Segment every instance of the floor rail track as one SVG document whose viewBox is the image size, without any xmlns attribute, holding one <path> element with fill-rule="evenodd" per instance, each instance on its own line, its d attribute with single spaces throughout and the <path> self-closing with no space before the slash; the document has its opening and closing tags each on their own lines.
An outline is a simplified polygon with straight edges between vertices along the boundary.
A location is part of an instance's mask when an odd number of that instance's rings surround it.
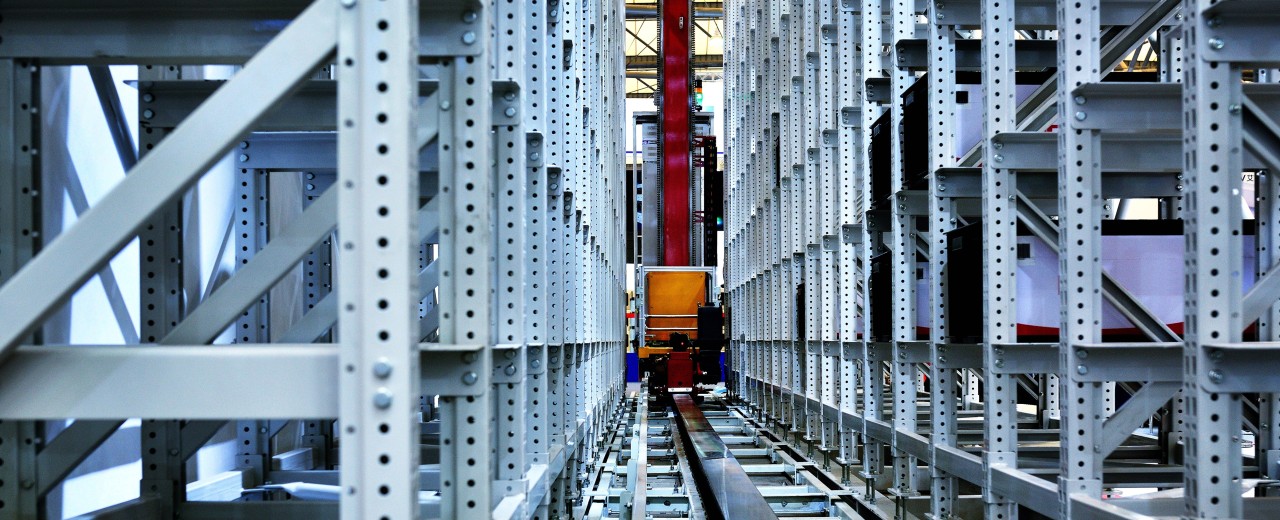
<svg viewBox="0 0 1280 520">
<path fill-rule="evenodd" d="M 697 457 L 691 457 L 689 463 L 700 485 L 706 489 L 705 497 L 714 503 L 714 508 L 708 507 L 707 512 L 719 514 L 721 518 L 737 520 L 774 519 L 778 517 L 714 429 L 692 397 L 686 393 L 673 396 L 679 419 L 681 438 Z"/>
</svg>

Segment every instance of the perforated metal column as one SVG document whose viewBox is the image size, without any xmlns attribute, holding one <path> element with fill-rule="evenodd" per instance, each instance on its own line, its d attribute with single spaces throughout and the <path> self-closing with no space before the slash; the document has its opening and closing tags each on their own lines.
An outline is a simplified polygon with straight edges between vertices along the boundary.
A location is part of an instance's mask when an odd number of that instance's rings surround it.
<svg viewBox="0 0 1280 520">
<path fill-rule="evenodd" d="M 417 232 L 418 191 L 417 100 L 417 24 L 418 2 L 411 0 L 349 3 L 340 11 L 336 75 L 339 81 L 338 220 L 341 245 L 338 265 L 340 394 L 342 517 L 349 518 L 409 519 L 418 517 L 418 422 L 419 368 Z M 488 477 L 483 463 L 477 490 L 459 481 L 477 466 L 465 462 L 472 454 L 443 447 L 442 476 L 445 515 L 461 511 L 488 511 Z M 441 117 L 441 143 L 459 147 L 464 128 L 487 129 L 488 103 L 480 103 L 483 111 L 458 105 L 455 118 Z M 464 66 L 461 58 L 452 70 L 442 73 L 440 90 L 445 100 L 472 73 L 487 85 L 485 67 Z M 441 214 L 442 243 L 460 227 L 451 214 Z M 458 323 L 447 314 L 457 307 L 447 307 L 441 329 L 451 343 Z M 444 410 L 446 420 L 455 421 L 467 410 L 458 407 Z M 441 190 L 456 189 L 451 176 L 442 175 Z M 452 263 L 442 267 L 442 280 L 454 278 Z M 449 431 L 448 440 L 467 438 L 468 431 Z M 446 171 L 445 158 L 461 155 L 441 151 L 441 172 Z M 484 311 L 484 299 L 462 303 Z M 457 253 L 454 242 L 442 247 L 448 256 Z M 455 306 L 462 299 L 446 292 Z M 479 31 L 488 27 L 487 23 L 476 24 Z M 467 487 L 466 496 L 455 492 Z"/>
</svg>

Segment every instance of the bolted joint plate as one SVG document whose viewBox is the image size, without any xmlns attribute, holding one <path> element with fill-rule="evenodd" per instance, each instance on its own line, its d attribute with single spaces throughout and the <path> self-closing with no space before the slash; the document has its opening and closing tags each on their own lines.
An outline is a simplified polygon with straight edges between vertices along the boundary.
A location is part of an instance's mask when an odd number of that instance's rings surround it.
<svg viewBox="0 0 1280 520">
<path fill-rule="evenodd" d="M 1207 392 L 1238 393 L 1266 392 L 1274 390 L 1274 368 L 1280 361 L 1280 342 L 1250 342 L 1248 343 L 1223 343 L 1203 345 L 1204 354 L 1195 376 L 1198 384 Z"/>
<path fill-rule="evenodd" d="M 526 132 L 526 165 L 529 167 L 539 167 L 544 165 L 545 156 L 544 147 L 545 138 L 541 132 Z"/>
<path fill-rule="evenodd" d="M 525 380 L 527 363 L 527 349 L 521 344 L 498 344 L 491 349 L 493 358 L 492 383 L 519 383 Z"/>
<path fill-rule="evenodd" d="M 878 77 L 868 78 L 864 80 L 865 87 L 864 94 L 866 101 L 874 102 L 880 104 L 886 103 L 893 98 L 892 89 L 889 78 Z"/>
<path fill-rule="evenodd" d="M 839 358 L 841 355 L 841 346 L 839 342 L 827 341 L 823 341 L 821 345 L 821 352 L 824 357 L 830 357 Z"/>
<path fill-rule="evenodd" d="M 843 224 L 841 228 L 841 239 L 842 243 L 856 245 L 860 245 L 862 241 L 862 228 L 861 224 Z"/>
<path fill-rule="evenodd" d="M 527 346 L 526 352 L 527 367 L 525 373 L 529 375 L 540 375 L 546 373 L 546 366 L 548 362 L 544 355 L 546 348 L 545 344 L 536 343 L 532 343 Z"/>
<path fill-rule="evenodd" d="M 839 251 L 839 236 L 832 234 L 827 234 L 822 236 L 821 244 L 823 251 Z"/>
<path fill-rule="evenodd" d="M 927 190 L 902 190 L 897 193 L 897 198 L 903 213 L 908 215 L 923 216 L 928 215 L 929 209 Z"/>
<path fill-rule="evenodd" d="M 460 345 L 422 344 L 420 352 L 420 365 L 422 376 L 422 393 L 427 394 L 437 394 L 443 396 L 479 396 L 492 383 L 491 377 L 493 358 L 486 352 L 487 348 L 481 345 Z"/>
<path fill-rule="evenodd" d="M 929 341 L 898 341 L 893 343 L 894 352 L 894 361 L 900 363 L 907 363 L 914 364 L 931 362 L 931 349 Z"/>
<path fill-rule="evenodd" d="M 1059 353 L 1059 345 L 1055 343 L 1023 343 L 997 344 L 993 343 L 991 347 L 992 351 L 990 357 L 993 366 L 987 368 L 996 374 L 1007 374 L 1058 373 L 1060 364 Z"/>
<path fill-rule="evenodd" d="M 560 189 L 561 185 L 562 169 L 559 165 L 552 164 L 546 166 L 547 174 L 547 182 L 548 198 L 554 200 L 559 198 L 561 194 Z"/>
<path fill-rule="evenodd" d="M 840 122 L 843 127 L 857 127 L 861 124 L 860 117 L 861 112 L 860 107 L 847 106 L 840 109 Z"/>
<path fill-rule="evenodd" d="M 1183 344 L 1159 342 L 1117 342 L 1092 344 L 1084 343 L 1070 345 L 1070 356 L 1066 359 L 1065 374 L 1068 380 L 1078 382 L 1136 381 L 1153 382 L 1181 382 L 1183 375 Z"/>
<path fill-rule="evenodd" d="M 887 342 L 867 342 L 865 349 L 866 353 L 865 357 L 865 361 L 873 363 L 891 360 L 892 343 Z"/>
<path fill-rule="evenodd" d="M 521 117 L 520 110 L 522 102 L 519 82 L 504 80 L 494 80 L 492 84 L 492 126 L 506 126 L 517 125 L 521 123 Z"/>
<path fill-rule="evenodd" d="M 890 212 L 886 210 L 870 210 L 864 213 L 864 223 L 869 233 L 885 232 L 891 230 L 892 220 L 892 216 Z"/>
<path fill-rule="evenodd" d="M 1198 36 L 1198 52 L 1205 60 L 1238 63 L 1262 66 L 1273 66 L 1280 62 L 1277 52 L 1277 43 L 1272 39 L 1259 39 L 1254 36 L 1274 28 L 1275 20 L 1274 10 L 1257 8 L 1258 4 L 1251 2 L 1224 2 L 1207 7 L 1201 15 L 1203 36 Z"/>
<path fill-rule="evenodd" d="M 832 44 L 836 43 L 837 27 L 833 24 L 822 24 L 820 28 L 820 32 L 823 44 Z"/>
<path fill-rule="evenodd" d="M 482 13 L 485 5 L 477 0 L 434 0 L 421 3 L 420 34 L 419 53 L 423 57 L 475 56 L 485 49 L 487 42 L 476 41 L 474 36 L 481 32 L 480 23 L 486 23 L 484 16 L 470 17 L 468 13 Z M 468 32 L 472 34 L 471 38 L 466 37 Z"/>
<path fill-rule="evenodd" d="M 861 342 L 850 342 L 849 341 L 838 343 L 841 350 L 841 357 L 846 360 L 850 360 L 861 359 L 863 355 L 863 348 Z"/>
<path fill-rule="evenodd" d="M 832 129 L 826 129 L 821 131 L 821 141 L 824 147 L 831 148 L 839 147 L 839 131 Z"/>
</svg>

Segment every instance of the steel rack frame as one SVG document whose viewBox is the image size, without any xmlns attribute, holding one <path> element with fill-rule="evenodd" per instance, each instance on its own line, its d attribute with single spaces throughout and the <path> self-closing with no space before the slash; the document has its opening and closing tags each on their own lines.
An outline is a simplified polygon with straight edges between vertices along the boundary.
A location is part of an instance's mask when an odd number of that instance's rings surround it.
<svg viewBox="0 0 1280 520">
<path fill-rule="evenodd" d="M 104 518 L 373 518 L 567 518 L 621 398 L 624 338 L 623 6 L 615 2 L 555 0 L 540 2 L 369 0 L 104 4 L 70 1 L 5 3 L 0 9 L 0 116 L 4 121 L 0 146 L 0 314 L 0 518 L 42 518 L 44 497 L 130 417 L 143 417 L 141 497 L 89 515 Z M 41 209 L 63 195 L 40 193 L 59 172 L 42 167 L 41 152 L 64 143 L 42 142 L 40 80 L 47 69 L 89 65 L 98 90 L 127 177 L 94 205 L 80 202 L 67 182 L 79 219 L 56 238 L 42 232 Z M 55 345 L 51 316 L 92 277 L 115 284 L 108 262 L 135 236 L 142 240 L 139 330 L 121 302 L 114 306 L 127 345 Z M 223 245 L 238 267 L 228 279 L 202 293 L 186 294 L 182 264 L 197 239 L 186 214 L 193 184 L 229 156 L 238 218 Z M 183 465 L 230 420 L 237 432 L 237 468 L 248 487 L 286 479 L 342 485 L 340 502 L 231 502 L 188 491 Z M 135 151 L 106 65 L 139 65 L 139 151 Z M 271 178 L 290 177 L 304 206 L 292 224 L 273 224 Z M 295 420 L 311 462 L 294 469 L 304 453 L 274 453 L 270 439 Z M 439 466 L 419 466 L 420 431 L 439 427 Z M 229 81 L 202 81 L 199 65 L 237 65 Z M 272 292 L 279 280 L 300 269 L 302 292 Z M 271 306 L 304 308 L 290 323 L 277 323 Z M 61 433 L 45 432 L 48 419 L 76 419 Z M 237 345 L 211 345 L 229 328 Z M 438 492 L 439 501 L 421 501 L 419 491 Z"/>
<path fill-rule="evenodd" d="M 1266 489 L 1242 498 L 1246 478 L 1276 475 L 1276 377 L 1261 372 L 1275 352 L 1277 306 L 1275 178 L 1251 172 L 1278 168 L 1272 68 L 1280 57 L 1255 31 L 1274 26 L 1273 2 L 1076 1 L 816 2 L 744 0 L 726 3 L 726 290 L 730 309 L 732 392 L 757 420 L 809 450 L 829 449 L 862 504 L 892 500 L 896 518 L 918 515 L 908 504 L 928 500 L 930 518 L 968 517 L 975 494 L 986 518 L 1014 518 L 1023 510 L 1054 518 L 1148 518 L 1153 517 L 1266 518 L 1275 514 Z M 1160 219 L 1182 219 L 1185 226 L 1185 332 L 1175 332 L 1101 266 L 1101 222 L 1124 212 L 1131 199 L 1158 199 Z M 1019 227 L 1059 255 L 1060 303 L 1060 342 L 1037 343 L 1018 340 L 1017 253 Z M 977 219 L 982 224 L 982 342 L 956 343 L 948 334 L 948 233 Z M 893 130 L 889 199 L 872 201 L 871 126 L 887 111 L 893 128 L 903 120 L 902 95 L 926 71 L 929 95 L 927 142 L 910 143 Z M 981 71 L 981 129 L 978 144 L 966 150 L 956 144 L 962 123 L 954 101 L 957 71 Z M 1122 60 L 1150 37 L 1160 56 L 1156 82 L 1103 82 Z M 1244 249 L 1240 194 L 1250 182 L 1256 194 L 1257 283 L 1247 290 L 1241 285 Z M 1130 322 L 1143 341 L 1104 341 L 1101 324 L 1104 301 Z M 1131 487 L 1183 488 L 1177 498 L 1104 499 L 1104 490 Z M 927 186 L 906 184 L 901 160 L 908 153 L 928 153 Z M 890 294 L 890 332 L 873 339 L 872 292 Z M 1017 71 L 1051 69 L 1050 80 L 1026 95 L 1016 93 Z M 872 257 L 891 257 L 889 283 L 872 279 Z M 1017 407 L 1020 386 L 1040 396 L 1033 415 Z M 1054 440 L 1049 466 L 1038 460 L 1032 439 Z M 1257 435 L 1255 455 L 1241 455 L 1242 430 Z M 1148 442 L 1131 433 L 1154 420 L 1158 437 Z M 1132 456 L 1147 460 L 1141 471 L 1114 461 Z"/>
</svg>

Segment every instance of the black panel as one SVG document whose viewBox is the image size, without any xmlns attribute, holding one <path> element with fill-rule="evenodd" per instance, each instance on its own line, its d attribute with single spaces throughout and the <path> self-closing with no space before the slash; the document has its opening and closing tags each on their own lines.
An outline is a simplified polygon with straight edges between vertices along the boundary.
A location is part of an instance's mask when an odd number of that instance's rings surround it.
<svg viewBox="0 0 1280 520">
<path fill-rule="evenodd" d="M 696 360 L 700 373 L 696 381 L 705 384 L 715 384 L 721 381 L 720 357 L 722 348 L 725 342 L 724 334 L 722 309 L 718 306 L 698 306 L 697 319 L 698 334 L 696 342 L 698 351 Z"/>
<path fill-rule="evenodd" d="M 947 233 L 947 246 L 948 250 L 946 279 L 946 315 L 948 336 L 945 340 L 956 343 L 972 343 L 981 342 L 983 338 L 983 287 L 983 239 L 981 221 L 958 228 Z"/>
<path fill-rule="evenodd" d="M 927 178 L 929 171 L 929 116 L 928 112 L 929 94 L 928 75 L 920 77 L 902 96 L 902 145 L 903 179 L 906 189 L 927 189 Z"/>
<path fill-rule="evenodd" d="M 871 204 L 873 208 L 881 207 L 884 203 L 895 190 L 891 186 L 891 156 L 892 146 L 890 122 L 890 112 L 887 111 L 879 118 L 872 125 L 868 157 L 871 173 Z"/>
<path fill-rule="evenodd" d="M 871 266 L 870 285 L 868 289 L 870 301 L 871 322 L 868 336 L 871 341 L 890 341 L 892 337 L 892 274 L 891 253 L 886 252 L 871 258 Z"/>
</svg>

